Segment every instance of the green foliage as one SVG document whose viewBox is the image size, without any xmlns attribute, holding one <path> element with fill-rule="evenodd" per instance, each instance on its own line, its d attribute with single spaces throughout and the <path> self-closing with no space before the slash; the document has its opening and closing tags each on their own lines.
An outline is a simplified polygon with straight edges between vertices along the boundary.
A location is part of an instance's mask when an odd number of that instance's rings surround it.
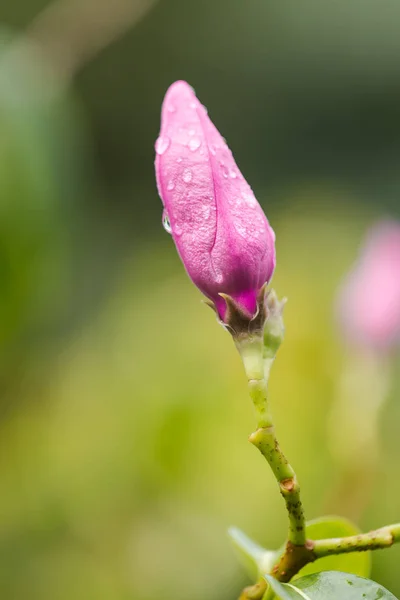
<svg viewBox="0 0 400 600">
<path fill-rule="evenodd" d="M 72 213 L 72 198 L 76 195 L 77 165 L 76 140 L 77 129 L 69 95 L 59 90 L 47 67 L 41 62 L 34 47 L 0 30 L 0 273 L 1 286 L 0 307 L 0 356 L 5 345 L 13 343 L 22 336 L 26 337 L 41 327 L 49 327 L 52 318 L 56 320 L 64 303 L 67 286 L 67 229 Z"/>
<path fill-rule="evenodd" d="M 338 600 L 339 598 L 345 600 L 396 600 L 395 596 L 380 585 L 370 580 L 349 574 L 334 571 L 309 575 L 297 580 L 293 583 L 289 584 L 280 583 L 272 577 L 267 576 L 267 580 L 274 592 L 280 600 Z"/>
<path fill-rule="evenodd" d="M 264 573 L 269 572 L 283 551 L 284 547 L 277 551 L 267 550 L 255 542 L 237 528 L 231 527 L 228 532 L 239 560 L 249 576 L 255 581 Z M 371 552 L 356 552 L 325 557 L 303 567 L 296 577 L 303 577 L 310 574 L 333 570 L 351 573 L 363 577 L 369 577 L 371 568 Z M 361 531 L 350 521 L 341 517 L 327 516 L 306 523 L 306 538 L 315 540 L 356 535 Z"/>
</svg>

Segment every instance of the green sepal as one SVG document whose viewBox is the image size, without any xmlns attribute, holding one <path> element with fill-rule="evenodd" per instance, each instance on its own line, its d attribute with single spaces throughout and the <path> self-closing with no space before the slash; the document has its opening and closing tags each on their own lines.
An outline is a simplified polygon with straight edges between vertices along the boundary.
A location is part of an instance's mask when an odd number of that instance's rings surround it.
<svg viewBox="0 0 400 600">
<path fill-rule="evenodd" d="M 277 352 L 283 341 L 285 331 L 283 319 L 283 310 L 286 303 L 286 298 L 280 301 L 279 301 L 275 290 L 272 289 L 267 291 L 265 298 L 266 311 L 267 315 L 263 331 L 264 358 L 267 360 L 271 360 L 275 358 Z"/>
</svg>

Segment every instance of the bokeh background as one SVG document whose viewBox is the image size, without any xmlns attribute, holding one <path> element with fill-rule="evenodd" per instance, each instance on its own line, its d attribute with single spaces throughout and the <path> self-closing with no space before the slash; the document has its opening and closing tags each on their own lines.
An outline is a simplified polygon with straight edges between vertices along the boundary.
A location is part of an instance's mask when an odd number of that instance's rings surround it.
<svg viewBox="0 0 400 600">
<path fill-rule="evenodd" d="M 379 417 L 380 447 L 368 473 L 368 447 L 363 462 L 370 485 L 361 490 L 362 503 L 348 502 L 358 479 L 349 478 L 344 488 L 337 487 L 343 466 L 329 443 L 329 419 L 349 353 L 334 322 L 336 288 L 355 257 L 366 228 L 378 217 L 400 217 L 400 5 L 398 0 L 267 0 L 112 0 L 2 0 L 0 10 L 0 597 L 5 600 L 157 600 L 233 600 L 248 580 L 237 562 L 225 531 L 234 523 L 267 547 L 280 547 L 286 532 L 285 510 L 267 467 L 246 439 L 255 424 L 239 358 L 227 333 L 219 326 L 184 273 L 171 239 L 161 226 L 161 203 L 156 193 L 153 164 L 161 101 L 169 83 L 182 78 L 192 84 L 230 146 L 277 233 L 278 264 L 273 287 L 289 299 L 286 310 L 287 336 L 271 375 L 271 396 L 279 436 L 300 477 L 308 519 L 333 511 L 355 518 L 364 530 L 400 520 L 400 383 L 397 357 L 392 357 L 389 392 Z M 373 578 L 400 595 L 399 548 L 373 554 Z M 360 397 L 359 424 L 365 416 Z"/>
</svg>

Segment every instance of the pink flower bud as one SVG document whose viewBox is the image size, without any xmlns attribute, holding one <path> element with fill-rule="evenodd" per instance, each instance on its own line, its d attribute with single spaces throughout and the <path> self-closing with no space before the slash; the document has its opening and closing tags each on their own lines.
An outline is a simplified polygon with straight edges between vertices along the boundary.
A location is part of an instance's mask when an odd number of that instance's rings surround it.
<svg viewBox="0 0 400 600">
<path fill-rule="evenodd" d="M 185 81 L 177 81 L 168 88 L 163 104 L 160 135 L 156 143 L 156 159 L 155 164 L 158 189 L 164 206 L 164 222 L 171 233 L 182 261 L 192 281 L 215 305 L 220 317 L 224 319 L 226 311 L 225 300 L 218 294 L 223 293 L 231 296 L 240 308 L 251 318 L 257 311 L 257 295 L 263 285 L 271 279 L 275 265 L 274 233 L 252 191 L 240 172 L 226 143 L 209 118 L 206 110 L 197 99 L 192 88 Z"/>
<path fill-rule="evenodd" d="M 380 349 L 387 349 L 400 342 L 400 224 L 393 221 L 387 221 L 376 224 L 370 231 L 357 263 L 345 281 L 339 296 L 339 317 L 346 336 L 352 342 Z"/>
</svg>

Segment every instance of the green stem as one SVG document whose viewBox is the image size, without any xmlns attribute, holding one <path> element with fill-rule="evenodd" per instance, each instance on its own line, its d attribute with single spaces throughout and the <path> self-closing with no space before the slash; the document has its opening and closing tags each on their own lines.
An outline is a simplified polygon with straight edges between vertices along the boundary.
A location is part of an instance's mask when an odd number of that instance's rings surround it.
<svg viewBox="0 0 400 600">
<path fill-rule="evenodd" d="M 249 336 L 237 343 L 238 349 L 242 357 L 248 381 L 249 392 L 256 410 L 258 418 L 258 429 L 249 437 L 249 441 L 258 448 L 269 464 L 276 479 L 285 502 L 289 517 L 289 525 L 288 542 L 295 546 L 304 546 L 306 542 L 305 521 L 300 495 L 300 488 L 294 471 L 279 446 L 275 433 L 272 419 L 269 409 L 267 382 L 266 373 L 268 376 L 271 361 L 264 361 L 263 352 L 263 340 L 258 336 Z"/>
<path fill-rule="evenodd" d="M 341 538 L 336 538 L 314 541 L 313 546 L 313 552 L 316 559 L 331 555 L 387 548 L 400 541 L 400 523 L 397 524 L 385 526 L 377 530 L 362 534 Z"/>
<path fill-rule="evenodd" d="M 271 574 L 280 581 L 287 582 L 307 564 L 325 556 L 387 548 L 400 541 L 400 523 L 383 527 L 377 530 L 354 536 L 321 540 L 307 540 L 304 514 L 300 496 L 300 490 L 295 473 L 279 446 L 275 433 L 268 400 L 268 384 L 269 374 L 276 352 L 266 352 L 261 335 L 247 333 L 243 336 L 234 336 L 235 342 L 242 358 L 248 381 L 249 390 L 257 415 L 258 429 L 248 437 L 250 442 L 257 447 L 268 463 L 279 485 L 280 491 L 284 499 L 289 517 L 289 534 L 285 549 L 277 562 L 272 569 Z M 256 584 L 243 590 L 240 600 L 269 600 L 274 596 L 265 579 L 261 578 Z"/>
<path fill-rule="evenodd" d="M 261 453 L 267 460 L 279 485 L 280 491 L 285 501 L 289 519 L 289 524 L 288 541 L 295 546 L 304 546 L 306 541 L 305 524 L 304 514 L 300 496 L 300 489 L 295 472 L 287 460 L 280 447 L 276 438 L 273 425 L 257 429 L 254 433 L 250 435 L 249 440 L 253 445 L 257 447 Z"/>
</svg>

